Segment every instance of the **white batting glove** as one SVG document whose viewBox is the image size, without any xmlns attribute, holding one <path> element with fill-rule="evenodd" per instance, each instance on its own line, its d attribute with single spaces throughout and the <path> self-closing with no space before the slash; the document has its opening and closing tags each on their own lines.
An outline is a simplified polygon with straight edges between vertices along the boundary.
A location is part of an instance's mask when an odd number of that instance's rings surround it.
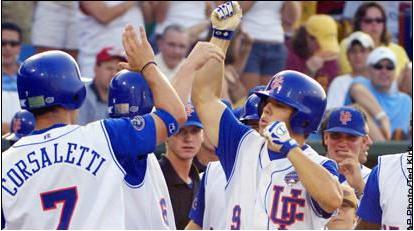
<svg viewBox="0 0 414 231">
<path fill-rule="evenodd" d="M 213 36 L 221 39 L 230 40 L 232 36 L 235 29 L 237 28 L 241 21 L 242 15 L 242 11 L 238 2 L 234 1 L 229 1 L 220 5 L 213 11 L 211 15 L 211 19 L 213 30 Z"/>
<path fill-rule="evenodd" d="M 268 140 L 274 144 L 276 144 L 272 146 L 280 150 L 274 150 L 280 152 L 286 156 L 289 152 L 292 149 L 298 146 L 297 142 L 293 139 L 291 138 L 288 130 L 285 123 L 279 121 L 275 121 L 267 126 L 265 129 L 264 135 Z"/>
</svg>

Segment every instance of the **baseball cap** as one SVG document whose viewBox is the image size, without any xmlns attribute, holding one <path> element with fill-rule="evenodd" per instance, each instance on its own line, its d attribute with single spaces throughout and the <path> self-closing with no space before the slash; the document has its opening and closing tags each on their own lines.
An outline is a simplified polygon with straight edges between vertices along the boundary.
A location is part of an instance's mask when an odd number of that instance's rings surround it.
<svg viewBox="0 0 414 231">
<path fill-rule="evenodd" d="M 17 112 L 14 115 L 10 124 L 10 134 L 4 138 L 7 140 L 16 141 L 25 136 L 29 134 L 34 130 L 35 126 L 35 119 L 34 115 L 30 112 L 26 110 L 21 110 Z"/>
<path fill-rule="evenodd" d="M 366 135 L 365 126 L 365 122 L 362 113 L 356 109 L 352 107 L 340 107 L 332 109 L 332 110 L 329 116 L 325 132 L 337 132 L 349 134 L 357 136 L 362 136 Z"/>
<path fill-rule="evenodd" d="M 341 184 L 341 188 L 343 192 L 343 202 L 349 203 L 351 207 L 356 208 L 357 208 L 358 202 L 357 198 L 354 191 L 351 187 L 347 185 Z"/>
<path fill-rule="evenodd" d="M 305 24 L 306 31 L 317 39 L 319 45 L 322 51 L 328 51 L 332 52 L 339 53 L 340 47 L 339 49 L 338 38 L 337 39 L 338 32 L 337 25 L 335 21 L 332 17 L 328 15 L 318 14 L 319 15 L 314 15 L 309 18 Z"/>
<path fill-rule="evenodd" d="M 96 59 L 96 64 L 99 64 L 103 62 L 109 61 L 113 59 L 118 58 L 122 60 L 122 61 L 126 61 L 126 57 L 123 53 L 123 50 L 118 48 L 112 47 L 105 47 L 97 54 Z"/>
<path fill-rule="evenodd" d="M 382 46 L 377 48 L 376 48 L 368 55 L 367 60 L 367 64 L 370 65 L 374 65 L 378 63 L 380 61 L 384 59 L 388 59 L 390 61 L 395 65 L 396 65 L 396 57 L 394 53 L 389 48 Z"/>
<path fill-rule="evenodd" d="M 370 35 L 360 31 L 356 31 L 349 35 L 346 39 L 346 47 L 348 51 L 350 49 L 352 44 L 354 41 L 358 41 L 364 48 L 375 48 L 374 43 Z"/>
<path fill-rule="evenodd" d="M 184 124 L 183 127 L 186 126 L 195 126 L 201 128 L 203 128 L 203 126 L 195 110 L 193 105 L 191 103 L 187 103 L 185 106 L 185 110 L 187 114 L 187 120 Z"/>
</svg>

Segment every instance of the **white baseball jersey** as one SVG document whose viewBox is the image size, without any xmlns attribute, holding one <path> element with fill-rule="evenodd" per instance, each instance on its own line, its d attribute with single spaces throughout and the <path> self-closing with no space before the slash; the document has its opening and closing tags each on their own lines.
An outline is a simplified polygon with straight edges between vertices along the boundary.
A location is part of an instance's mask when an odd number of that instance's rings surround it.
<svg viewBox="0 0 414 231">
<path fill-rule="evenodd" d="M 299 180 L 294 168 L 287 158 L 281 158 L 280 154 L 268 151 L 265 139 L 253 130 L 235 121 L 230 112 L 226 109 L 221 117 L 219 143 L 216 152 L 218 154 L 227 178 L 226 192 L 226 229 L 321 229 L 331 214 L 326 213 L 312 200 Z M 319 155 L 310 147 L 305 145 L 302 149 L 309 158 L 325 167 L 337 177 L 337 167 L 334 161 Z"/>
<path fill-rule="evenodd" d="M 111 119 L 94 122 L 83 126 L 58 124 L 20 139 L 17 143 L 2 155 L 2 212 L 8 229 L 176 229 L 168 190 L 162 172 L 154 155 L 146 154 L 154 151 L 156 137 L 154 121 L 151 116 L 147 115 L 143 117 L 136 117 L 132 120 L 126 119 Z"/>
<path fill-rule="evenodd" d="M 409 210 L 409 200 L 410 188 L 412 196 L 412 153 L 410 158 L 406 152 L 401 154 L 387 155 L 378 157 L 378 165 L 374 167 L 368 179 L 362 199 L 357 214 L 362 219 L 370 223 L 381 224 L 382 229 L 408 229 L 409 225 L 412 228 L 413 221 L 412 216 L 413 213 L 412 206 Z"/>
<path fill-rule="evenodd" d="M 189 215 L 190 219 L 191 219 L 205 230 L 212 229 L 217 230 L 217 229 L 221 230 L 225 229 L 225 216 L 224 212 L 226 203 L 224 190 L 226 183 L 226 178 L 222 167 L 219 161 L 215 161 L 209 163 L 203 176 L 201 182 L 199 191 L 196 197 Z"/>
</svg>

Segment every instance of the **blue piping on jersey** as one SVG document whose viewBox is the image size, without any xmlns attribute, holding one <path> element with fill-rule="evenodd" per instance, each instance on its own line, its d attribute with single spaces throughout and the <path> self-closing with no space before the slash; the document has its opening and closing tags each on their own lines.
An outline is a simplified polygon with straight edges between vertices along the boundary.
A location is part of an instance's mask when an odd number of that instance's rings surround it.
<svg viewBox="0 0 414 231">
<path fill-rule="evenodd" d="M 272 173 L 270 177 L 270 181 L 268 186 L 266 190 L 266 192 L 264 198 L 264 206 L 266 214 L 268 214 L 267 208 L 266 205 L 266 200 L 269 189 L 272 183 L 272 179 L 273 175 L 274 174 L 278 172 L 282 172 L 287 170 L 293 167 L 293 165 L 290 165 L 290 166 L 284 169 L 275 171 L 273 172 Z M 269 229 L 270 222 L 269 222 L 270 220 L 268 215 L 267 218 L 268 220 L 267 225 L 267 229 Z"/>
<path fill-rule="evenodd" d="M 207 180 L 209 170 L 211 165 L 212 164 L 208 164 L 204 173 L 204 179 L 205 177 L 204 186 L 208 185 L 207 184 L 207 182 L 208 178 Z"/>
<path fill-rule="evenodd" d="M 235 161 L 233 165 L 233 166 L 229 179 L 228 179 L 226 184 L 225 189 L 227 189 L 227 187 L 231 180 L 236 166 L 237 160 L 239 156 L 239 152 L 240 146 L 243 142 L 243 141 L 246 137 L 249 134 L 255 131 L 256 130 L 251 129 L 247 131 L 240 140 L 236 151 L 236 156 Z"/>
<path fill-rule="evenodd" d="M 263 169 L 262 160 L 261 155 L 262 157 L 262 153 L 265 143 L 264 141 L 261 148 L 260 147 L 259 161 L 259 162 L 261 169 Z"/>
<path fill-rule="evenodd" d="M 82 127 L 80 126 L 78 126 L 73 129 L 74 130 L 68 131 L 68 132 L 61 135 L 52 139 L 40 142 L 27 144 L 19 145 L 14 145 L 10 148 L 16 148 L 28 146 L 33 145 L 45 143 L 58 139 L 78 129 Z M 47 131 L 53 128 L 56 128 L 52 126 L 53 127 L 51 127 L 46 130 L 47 129 L 39 130 L 37 131 L 39 132 L 44 130 Z M 63 127 L 61 126 L 55 126 L 58 127 Z M 30 134 L 32 135 L 35 133 Z M 43 132 L 39 133 L 40 134 Z M 65 124 L 64 126 L 66 126 Z"/>
</svg>

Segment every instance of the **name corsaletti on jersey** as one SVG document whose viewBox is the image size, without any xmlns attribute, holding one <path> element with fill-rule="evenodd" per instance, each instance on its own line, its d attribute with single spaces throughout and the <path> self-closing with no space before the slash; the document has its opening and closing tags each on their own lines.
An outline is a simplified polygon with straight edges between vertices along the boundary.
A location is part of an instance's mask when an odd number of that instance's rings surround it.
<svg viewBox="0 0 414 231">
<path fill-rule="evenodd" d="M 9 194 L 13 196 L 17 194 L 20 187 L 22 187 L 27 180 L 42 169 L 58 164 L 70 164 L 86 171 L 96 176 L 104 163 L 107 160 L 94 150 L 88 147 L 74 143 L 54 143 L 53 145 L 41 148 L 21 156 L 25 157 L 19 160 L 9 169 L 3 169 L 6 173 L 2 179 L 2 189 Z M 66 152 L 61 152 L 57 150 L 66 150 Z"/>
</svg>

